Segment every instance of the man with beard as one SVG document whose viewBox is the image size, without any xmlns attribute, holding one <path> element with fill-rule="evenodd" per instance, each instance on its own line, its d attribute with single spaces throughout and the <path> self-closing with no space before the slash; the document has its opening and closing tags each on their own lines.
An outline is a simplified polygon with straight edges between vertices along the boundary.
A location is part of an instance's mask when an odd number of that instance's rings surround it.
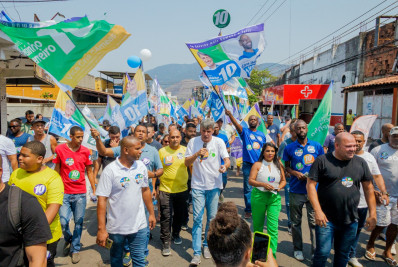
<svg viewBox="0 0 398 267">
<path fill-rule="evenodd" d="M 326 264 L 333 242 L 335 254 L 333 262 L 333 266 L 346 266 L 349 260 L 349 254 L 351 247 L 355 240 L 357 232 L 359 217 L 357 211 L 360 198 L 360 188 L 362 184 L 365 195 L 365 198 L 369 208 L 369 217 L 366 221 L 366 227 L 371 231 L 376 225 L 376 203 L 375 199 L 371 173 L 365 160 L 359 157 L 355 156 L 356 146 L 356 142 L 353 136 L 349 133 L 339 133 L 335 139 L 335 151 L 321 156 L 316 159 L 311 168 L 307 181 L 308 196 L 315 212 L 316 225 L 316 249 L 312 264 L 313 267 L 322 267 Z"/>
<path fill-rule="evenodd" d="M 31 135 L 26 133 L 22 131 L 21 126 L 21 121 L 18 119 L 14 119 L 10 121 L 10 123 L 9 128 L 11 132 L 7 137 L 11 139 L 14 143 L 17 150 L 17 154 L 19 155 L 21 148 L 28 140 Z"/>
<path fill-rule="evenodd" d="M 27 110 L 25 113 L 26 122 L 22 124 L 22 131 L 26 133 L 34 135 L 33 134 L 33 130 L 31 129 L 32 125 L 32 121 L 33 122 L 35 118 L 34 113 L 32 110 Z"/>
<path fill-rule="evenodd" d="M 291 144 L 287 145 L 284 151 L 283 158 L 286 170 L 290 175 L 290 191 L 289 195 L 290 205 L 290 215 L 292 223 L 292 234 L 294 249 L 294 256 L 299 262 L 304 260 L 303 250 L 302 233 L 301 227 L 302 219 L 302 211 L 304 204 L 306 204 L 308 223 L 310 229 L 311 249 L 311 255 L 313 255 L 315 248 L 315 214 L 307 195 L 306 185 L 308 174 L 313 163 L 317 157 L 324 154 L 324 150 L 320 144 L 307 138 L 308 129 L 306 124 L 303 120 L 299 120 L 294 124 L 294 129 L 297 136 L 297 140 Z"/>
<path fill-rule="evenodd" d="M 57 146 L 57 142 L 54 136 L 45 133 L 45 124 L 46 124 L 44 120 L 36 119 L 36 120 L 32 122 L 32 128 L 30 128 L 34 131 L 34 135 L 29 137 L 28 140 L 29 142 L 34 140 L 40 142 L 45 146 L 46 150 L 45 158 L 43 160 L 43 164 L 44 164 L 53 169 L 54 169 L 55 165 L 52 161 Z"/>
<path fill-rule="evenodd" d="M 253 164 L 259 159 L 262 147 L 268 141 L 267 138 L 268 137 L 270 142 L 271 140 L 267 135 L 267 137 L 262 132 L 257 130 L 259 122 L 257 117 L 253 115 L 249 117 L 248 123 L 250 128 L 243 128 L 239 122 L 235 118 L 231 112 L 227 110 L 225 113 L 229 117 L 239 134 L 243 143 L 243 165 L 242 169 L 243 173 L 243 187 L 244 191 L 245 211 L 245 218 L 248 219 L 251 217 L 251 205 L 250 201 L 252 188 L 249 184 L 249 175 Z"/>
<path fill-rule="evenodd" d="M 398 210 L 397 206 L 398 190 L 398 127 L 396 126 L 391 129 L 389 136 L 389 142 L 385 144 L 375 147 L 370 153 L 375 157 L 384 180 L 387 190 L 380 192 L 384 195 L 390 196 L 390 202 L 388 206 L 380 205 L 376 207 L 377 215 L 377 225 L 371 234 L 366 249 L 365 257 L 370 260 L 374 260 L 376 256 L 374 245 L 375 240 L 383 230 L 383 229 L 387 227 L 386 236 L 386 246 L 382 256 L 387 263 L 391 266 L 397 266 L 397 262 L 395 261 L 391 251 L 394 242 L 397 236 L 398 228 Z"/>
<path fill-rule="evenodd" d="M 371 152 L 373 148 L 377 147 L 378 146 L 389 142 L 389 134 L 394 125 L 390 123 L 386 123 L 382 125 L 381 130 L 382 137 L 379 139 L 378 139 L 371 143 L 369 147 L 368 152 Z"/>
</svg>

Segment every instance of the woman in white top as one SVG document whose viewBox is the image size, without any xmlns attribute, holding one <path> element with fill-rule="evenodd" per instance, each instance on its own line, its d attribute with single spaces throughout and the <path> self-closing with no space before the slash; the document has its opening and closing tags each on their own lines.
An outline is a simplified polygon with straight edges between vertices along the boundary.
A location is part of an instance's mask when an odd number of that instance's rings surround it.
<svg viewBox="0 0 398 267">
<path fill-rule="evenodd" d="M 275 258 L 276 256 L 278 237 L 278 224 L 279 214 L 281 210 L 281 197 L 279 192 L 286 184 L 283 166 L 277 158 L 277 154 L 278 148 L 272 143 L 267 143 L 263 146 L 259 160 L 253 164 L 249 177 L 249 184 L 254 187 L 251 193 L 252 216 L 254 232 L 255 231 L 263 232 L 265 219 L 267 215 L 267 232 L 271 238 L 271 247 Z"/>
</svg>

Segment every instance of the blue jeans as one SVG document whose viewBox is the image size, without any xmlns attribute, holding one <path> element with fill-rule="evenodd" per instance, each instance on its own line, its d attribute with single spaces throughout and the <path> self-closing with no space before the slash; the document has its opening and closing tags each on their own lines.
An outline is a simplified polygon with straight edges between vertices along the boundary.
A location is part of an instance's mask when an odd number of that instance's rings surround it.
<svg viewBox="0 0 398 267">
<path fill-rule="evenodd" d="M 358 226 L 358 222 L 354 222 L 350 224 L 346 224 L 341 226 L 335 225 L 331 222 L 327 222 L 327 226 L 325 227 L 316 226 L 315 230 L 316 234 L 316 249 L 315 254 L 313 258 L 313 267 L 321 267 L 325 266 L 331 250 L 333 242 L 334 240 L 334 248 L 335 252 L 333 266 L 337 267 L 346 266 L 349 260 L 350 249 L 355 240 Z"/>
<path fill-rule="evenodd" d="M 146 232 L 147 237 L 145 241 L 145 246 L 144 255 L 146 258 L 149 254 L 149 250 L 148 247 L 150 236 L 149 219 L 149 213 L 145 205 L 145 212 L 147 224 L 147 234 Z M 124 245 L 124 252 L 126 253 L 130 252 L 129 244 L 127 238 Z"/>
<path fill-rule="evenodd" d="M 82 233 L 83 227 L 83 222 L 85 214 L 86 202 L 86 194 L 64 194 L 63 204 L 60 208 L 59 212 L 62 230 L 64 237 L 65 241 L 71 243 L 71 253 L 75 253 L 79 252 L 81 248 L 80 241 Z M 69 222 L 72 216 L 73 213 L 74 222 L 75 226 L 74 227 L 73 236 L 69 228 Z"/>
<path fill-rule="evenodd" d="M 245 212 L 251 213 L 251 195 L 252 187 L 253 186 L 249 185 L 249 175 L 253 164 L 248 162 L 243 162 L 242 170 L 243 174 L 243 184 L 244 196 L 245 208 Z"/>
<path fill-rule="evenodd" d="M 132 261 L 134 267 L 145 267 L 145 257 L 144 252 L 146 247 L 147 229 L 148 228 L 144 228 L 135 233 L 126 235 L 116 234 L 109 234 L 109 239 L 113 240 L 113 244 L 110 250 L 110 258 L 112 267 L 118 267 L 123 266 L 123 246 L 127 243 L 131 256 Z"/>
<path fill-rule="evenodd" d="M 290 188 L 289 180 L 291 179 L 286 179 L 286 186 L 284 187 L 285 197 L 285 201 L 286 211 L 288 223 L 288 227 L 291 227 L 290 210 L 290 200 L 289 196 Z"/>
<path fill-rule="evenodd" d="M 212 190 L 206 190 L 192 189 L 193 211 L 193 218 L 192 241 L 193 245 L 194 255 L 201 255 L 202 228 L 202 223 L 205 206 L 207 213 L 207 219 L 205 231 L 205 238 L 203 242 L 203 247 L 207 247 L 207 234 L 209 227 L 210 222 L 215 216 L 217 212 L 218 206 L 218 202 L 220 193 L 220 189 L 216 188 Z"/>
<path fill-rule="evenodd" d="M 352 246 L 351 247 L 349 257 L 351 258 L 355 258 L 356 256 L 356 249 L 361 231 L 365 224 L 368 210 L 368 208 L 358 208 L 358 217 L 359 215 L 358 223 L 358 227 L 356 235 L 356 237 Z"/>
</svg>

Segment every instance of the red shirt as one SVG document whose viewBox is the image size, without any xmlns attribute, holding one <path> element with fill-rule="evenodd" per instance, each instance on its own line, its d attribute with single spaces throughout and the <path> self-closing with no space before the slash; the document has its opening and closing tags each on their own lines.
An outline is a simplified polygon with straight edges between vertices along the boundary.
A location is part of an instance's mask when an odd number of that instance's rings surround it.
<svg viewBox="0 0 398 267">
<path fill-rule="evenodd" d="M 60 163 L 60 175 L 64 184 L 64 194 L 82 194 L 86 193 L 86 189 L 85 170 L 86 166 L 93 164 L 91 160 L 90 152 L 88 148 L 82 146 L 75 152 L 71 151 L 67 144 L 63 144 L 56 147 L 53 162 L 54 164 Z"/>
</svg>

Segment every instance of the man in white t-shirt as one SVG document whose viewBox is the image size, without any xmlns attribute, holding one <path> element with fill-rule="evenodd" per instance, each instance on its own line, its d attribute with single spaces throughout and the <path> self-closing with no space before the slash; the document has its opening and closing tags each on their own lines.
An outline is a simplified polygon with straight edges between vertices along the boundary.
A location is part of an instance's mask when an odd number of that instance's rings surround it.
<svg viewBox="0 0 398 267">
<path fill-rule="evenodd" d="M 126 241 L 128 243 L 134 267 L 135 266 L 145 266 L 145 256 L 147 233 L 147 223 L 145 214 L 144 203 L 149 213 L 149 227 L 151 230 L 155 227 L 156 221 L 152 201 L 152 197 L 148 183 L 148 172 L 146 166 L 142 161 L 138 160 L 142 152 L 142 144 L 140 140 L 135 137 L 127 136 L 121 142 L 121 152 L 120 156 L 106 167 L 101 175 L 100 181 L 96 191 L 98 198 L 97 215 L 98 221 L 97 244 L 104 247 L 107 242 L 107 237 L 114 242 L 110 250 L 111 266 L 123 266 L 123 247 Z"/>
<path fill-rule="evenodd" d="M 12 140 L 0 134 L 0 154 L 2 158 L 2 164 L 3 172 L 2 179 L 4 183 L 8 182 L 12 170 L 16 170 L 18 168 L 17 155 L 17 151 L 15 146 Z"/>
<path fill-rule="evenodd" d="M 381 190 L 381 195 L 386 195 L 390 197 L 390 201 L 388 205 L 379 205 L 376 207 L 377 217 L 377 221 L 376 228 L 372 231 L 366 249 L 365 257 L 370 260 L 374 260 L 376 256 L 374 245 L 375 240 L 387 226 L 386 235 L 386 247 L 382 254 L 382 256 L 390 266 L 396 266 L 396 262 L 391 252 L 393 246 L 398 232 L 398 207 L 397 207 L 398 191 L 398 126 L 394 126 L 390 131 L 388 138 L 389 142 L 376 147 L 370 152 L 375 158 L 381 173 L 384 179 L 386 190 Z"/>
<path fill-rule="evenodd" d="M 191 186 L 192 190 L 193 212 L 193 222 L 192 238 L 194 254 L 191 265 L 197 266 L 200 262 L 201 252 L 201 246 L 202 222 L 205 206 L 207 211 L 207 221 L 203 246 L 203 250 L 204 258 L 212 258 L 207 245 L 207 234 L 210 220 L 215 217 L 217 210 L 220 191 L 223 188 L 222 173 L 226 172 L 230 165 L 229 156 L 224 142 L 222 139 L 212 136 L 214 131 L 214 121 L 210 119 L 206 119 L 200 123 L 200 130 L 201 136 L 196 137 L 191 139 L 188 144 L 185 156 L 185 165 L 188 167 L 192 165 L 192 179 Z M 221 165 L 221 159 L 224 159 L 224 165 Z"/>
<path fill-rule="evenodd" d="M 365 144 L 365 140 L 364 133 L 360 131 L 354 131 L 350 133 L 354 136 L 357 145 L 356 150 L 356 155 L 364 159 L 367 163 L 370 171 L 376 184 L 378 189 L 382 192 L 386 192 L 385 183 L 378 166 L 376 160 L 372 154 L 363 150 Z M 354 242 L 351 247 L 349 256 L 350 258 L 349 265 L 356 267 L 360 267 L 363 265 L 356 259 L 356 249 L 359 239 L 360 233 L 365 224 L 368 211 L 368 207 L 362 186 L 361 185 L 360 192 L 360 201 L 358 207 L 358 217 L 359 215 L 358 223 L 358 227 L 355 241 Z M 385 204 L 382 202 L 385 202 L 387 206 L 389 203 L 389 197 L 386 195 L 381 195 L 380 192 L 375 190 L 375 193 L 379 195 L 379 198 L 376 198 L 377 204 L 380 205 Z"/>
</svg>

